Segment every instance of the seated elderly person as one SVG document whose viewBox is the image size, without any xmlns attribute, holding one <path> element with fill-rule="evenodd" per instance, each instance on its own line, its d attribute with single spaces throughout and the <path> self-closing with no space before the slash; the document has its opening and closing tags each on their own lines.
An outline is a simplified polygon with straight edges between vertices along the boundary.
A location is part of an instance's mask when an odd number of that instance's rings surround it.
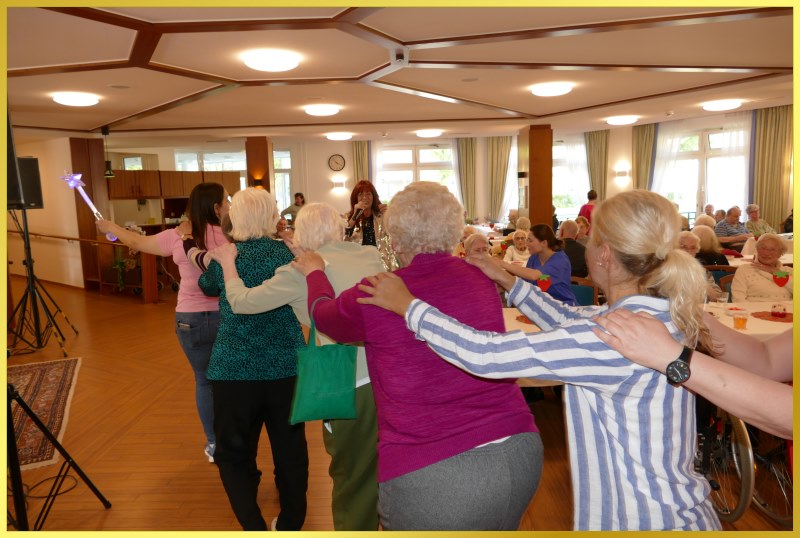
<svg viewBox="0 0 800 538">
<path fill-rule="evenodd" d="M 713 230 L 717 223 L 713 216 L 711 216 L 706 214 L 702 214 L 697 216 L 695 220 L 694 225 L 696 227 L 700 225 L 704 225 L 709 227 Z"/>
<path fill-rule="evenodd" d="M 469 256 L 473 254 L 482 253 L 488 255 L 489 253 L 489 241 L 486 236 L 479 232 L 470 235 L 464 242 L 465 255 Z"/>
<path fill-rule="evenodd" d="M 513 233 L 516 229 L 516 222 L 518 218 L 518 209 L 510 209 L 508 215 L 508 225 L 502 230 L 502 234 L 505 236 Z"/>
<path fill-rule="evenodd" d="M 718 222 L 715 228 L 715 232 L 719 239 L 721 244 L 726 248 L 732 249 L 740 252 L 746 241 L 753 236 L 739 220 L 741 212 L 739 208 L 734 206 L 727 211 L 725 219 Z"/>
<path fill-rule="evenodd" d="M 757 238 L 762 235 L 768 233 L 775 234 L 776 232 L 767 222 L 760 218 L 760 207 L 756 204 L 749 204 L 745 209 L 749 219 L 745 224 L 745 228 Z"/>
<path fill-rule="evenodd" d="M 527 262 L 531 254 L 527 246 L 528 232 L 521 230 L 517 230 L 512 235 L 513 244 L 506 249 L 502 258 L 504 262 L 524 266 Z"/>
<path fill-rule="evenodd" d="M 586 278 L 588 275 L 588 270 L 585 258 L 585 246 L 576 240 L 578 233 L 578 226 L 576 222 L 572 220 L 566 220 L 561 224 L 560 231 L 560 237 L 563 242 L 563 250 L 569 259 L 572 268 L 571 275 L 577 277 Z"/>
<path fill-rule="evenodd" d="M 476 233 L 479 233 L 478 229 L 473 226 L 468 225 L 463 228 L 462 234 L 459 242 L 454 249 L 452 253 L 454 256 L 465 257 L 466 255 L 465 246 L 465 242 L 468 237 Z"/>
<path fill-rule="evenodd" d="M 751 264 L 744 264 L 737 269 L 731 286 L 732 298 L 733 302 L 754 301 L 760 301 L 791 300 L 793 295 L 793 287 L 792 268 L 783 266 L 780 261 L 780 257 L 786 252 L 786 244 L 782 238 L 775 234 L 763 234 L 756 243 L 756 253 Z"/>
<path fill-rule="evenodd" d="M 581 244 L 585 246 L 588 242 L 589 239 L 590 225 L 589 221 L 583 216 L 577 216 L 575 221 L 578 226 L 578 233 L 576 237 L 576 241 Z"/>
<path fill-rule="evenodd" d="M 709 204 L 711 203 L 705 205 L 704 210 L 704 214 L 712 217 L 713 219 L 714 213 L 714 208 L 713 204 Z"/>
<path fill-rule="evenodd" d="M 722 209 L 721 209 L 714 211 L 714 216 L 715 220 L 717 223 L 725 219 L 726 215 L 726 211 Z"/>
<path fill-rule="evenodd" d="M 681 231 L 678 236 L 678 247 L 682 250 L 697 258 L 700 246 L 700 239 L 693 231 Z M 707 273 L 707 279 L 706 294 L 709 300 L 715 300 L 722 294 L 722 290 L 716 284 L 711 274 Z"/>
<path fill-rule="evenodd" d="M 699 249 L 695 256 L 704 265 L 729 265 L 728 259 L 721 251 L 721 245 L 714 231 L 711 227 L 704 225 L 698 225 L 693 229 L 693 233 L 699 238 Z"/>
</svg>

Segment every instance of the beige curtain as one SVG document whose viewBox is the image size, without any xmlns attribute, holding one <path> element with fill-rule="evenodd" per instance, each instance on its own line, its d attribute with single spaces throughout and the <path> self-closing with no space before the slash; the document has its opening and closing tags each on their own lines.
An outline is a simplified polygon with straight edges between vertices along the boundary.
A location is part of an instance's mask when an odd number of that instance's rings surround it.
<svg viewBox="0 0 800 538">
<path fill-rule="evenodd" d="M 456 141 L 457 168 L 463 206 L 469 219 L 476 217 L 475 213 L 476 163 L 476 138 L 458 138 Z"/>
<path fill-rule="evenodd" d="M 788 215 L 792 150 L 792 104 L 756 110 L 755 121 L 755 144 L 753 202 L 760 206 L 761 216 L 778 232 L 780 224 Z"/>
<path fill-rule="evenodd" d="M 607 175 L 608 147 L 609 130 L 603 130 L 584 133 L 591 189 L 595 190 L 598 196 L 597 201 L 599 202 L 605 199 Z"/>
<path fill-rule="evenodd" d="M 487 155 L 489 187 L 489 217 L 493 220 L 500 220 L 502 216 L 501 213 L 506 185 L 506 179 L 508 171 L 509 159 L 512 143 L 512 137 L 508 136 L 492 137 L 487 138 Z"/>
<path fill-rule="evenodd" d="M 654 156 L 656 124 L 647 124 L 633 127 L 632 138 L 632 166 L 631 171 L 633 187 L 637 189 L 649 189 L 650 181 L 650 174 L 652 167 Z"/>
<path fill-rule="evenodd" d="M 370 152 L 369 141 L 354 141 L 352 144 L 353 153 L 354 157 L 353 161 L 354 171 L 354 183 L 363 180 L 367 180 L 371 181 Z"/>
</svg>

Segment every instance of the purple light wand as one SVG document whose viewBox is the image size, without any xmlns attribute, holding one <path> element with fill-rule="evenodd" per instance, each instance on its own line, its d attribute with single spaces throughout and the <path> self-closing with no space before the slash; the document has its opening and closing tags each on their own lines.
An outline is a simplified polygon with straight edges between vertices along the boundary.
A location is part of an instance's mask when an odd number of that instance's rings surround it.
<svg viewBox="0 0 800 538">
<path fill-rule="evenodd" d="M 66 181 L 70 188 L 77 189 L 88 206 L 91 210 L 96 220 L 103 220 L 103 217 L 97 209 L 83 188 L 86 184 L 81 181 L 82 174 L 70 174 L 65 171 L 65 175 L 60 178 Z M 110 241 L 117 241 L 118 238 L 110 232 L 106 232 L 106 238 Z"/>
</svg>

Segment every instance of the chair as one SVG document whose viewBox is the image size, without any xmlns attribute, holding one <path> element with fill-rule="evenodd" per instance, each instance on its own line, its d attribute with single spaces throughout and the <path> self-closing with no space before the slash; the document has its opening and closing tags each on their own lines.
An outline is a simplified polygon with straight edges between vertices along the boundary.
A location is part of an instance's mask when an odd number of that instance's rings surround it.
<svg viewBox="0 0 800 538">
<path fill-rule="evenodd" d="M 719 285 L 722 290 L 728 292 L 728 302 L 732 302 L 731 289 L 731 284 L 733 279 L 735 275 L 733 274 L 729 274 L 722 277 L 719 282 Z"/>
<path fill-rule="evenodd" d="M 703 267 L 710 272 L 716 284 L 720 286 L 720 279 L 728 274 L 735 273 L 737 267 L 726 265 L 704 265 Z"/>
<path fill-rule="evenodd" d="M 579 305 L 584 306 L 595 305 L 599 305 L 598 297 L 599 295 L 599 289 L 595 283 L 590 279 L 572 276 L 571 279 L 571 286 Z"/>
</svg>

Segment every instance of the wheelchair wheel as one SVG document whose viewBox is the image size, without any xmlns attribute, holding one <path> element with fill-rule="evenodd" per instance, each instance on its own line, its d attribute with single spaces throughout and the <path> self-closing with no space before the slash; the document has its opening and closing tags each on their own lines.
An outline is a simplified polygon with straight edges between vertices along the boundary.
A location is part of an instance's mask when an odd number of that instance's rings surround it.
<svg viewBox="0 0 800 538">
<path fill-rule="evenodd" d="M 730 522 L 738 520 L 749 506 L 753 493 L 753 456 L 745 424 L 740 419 L 723 413 L 714 418 L 712 423 L 699 436 L 699 440 L 702 444 L 699 448 L 700 466 L 712 489 L 710 497 L 720 520 Z"/>
<path fill-rule="evenodd" d="M 760 430 L 752 426 L 748 426 L 752 445 L 755 464 L 755 485 L 753 497 L 753 505 L 780 525 L 791 527 L 793 520 L 793 485 L 790 459 L 786 440 Z"/>
</svg>

